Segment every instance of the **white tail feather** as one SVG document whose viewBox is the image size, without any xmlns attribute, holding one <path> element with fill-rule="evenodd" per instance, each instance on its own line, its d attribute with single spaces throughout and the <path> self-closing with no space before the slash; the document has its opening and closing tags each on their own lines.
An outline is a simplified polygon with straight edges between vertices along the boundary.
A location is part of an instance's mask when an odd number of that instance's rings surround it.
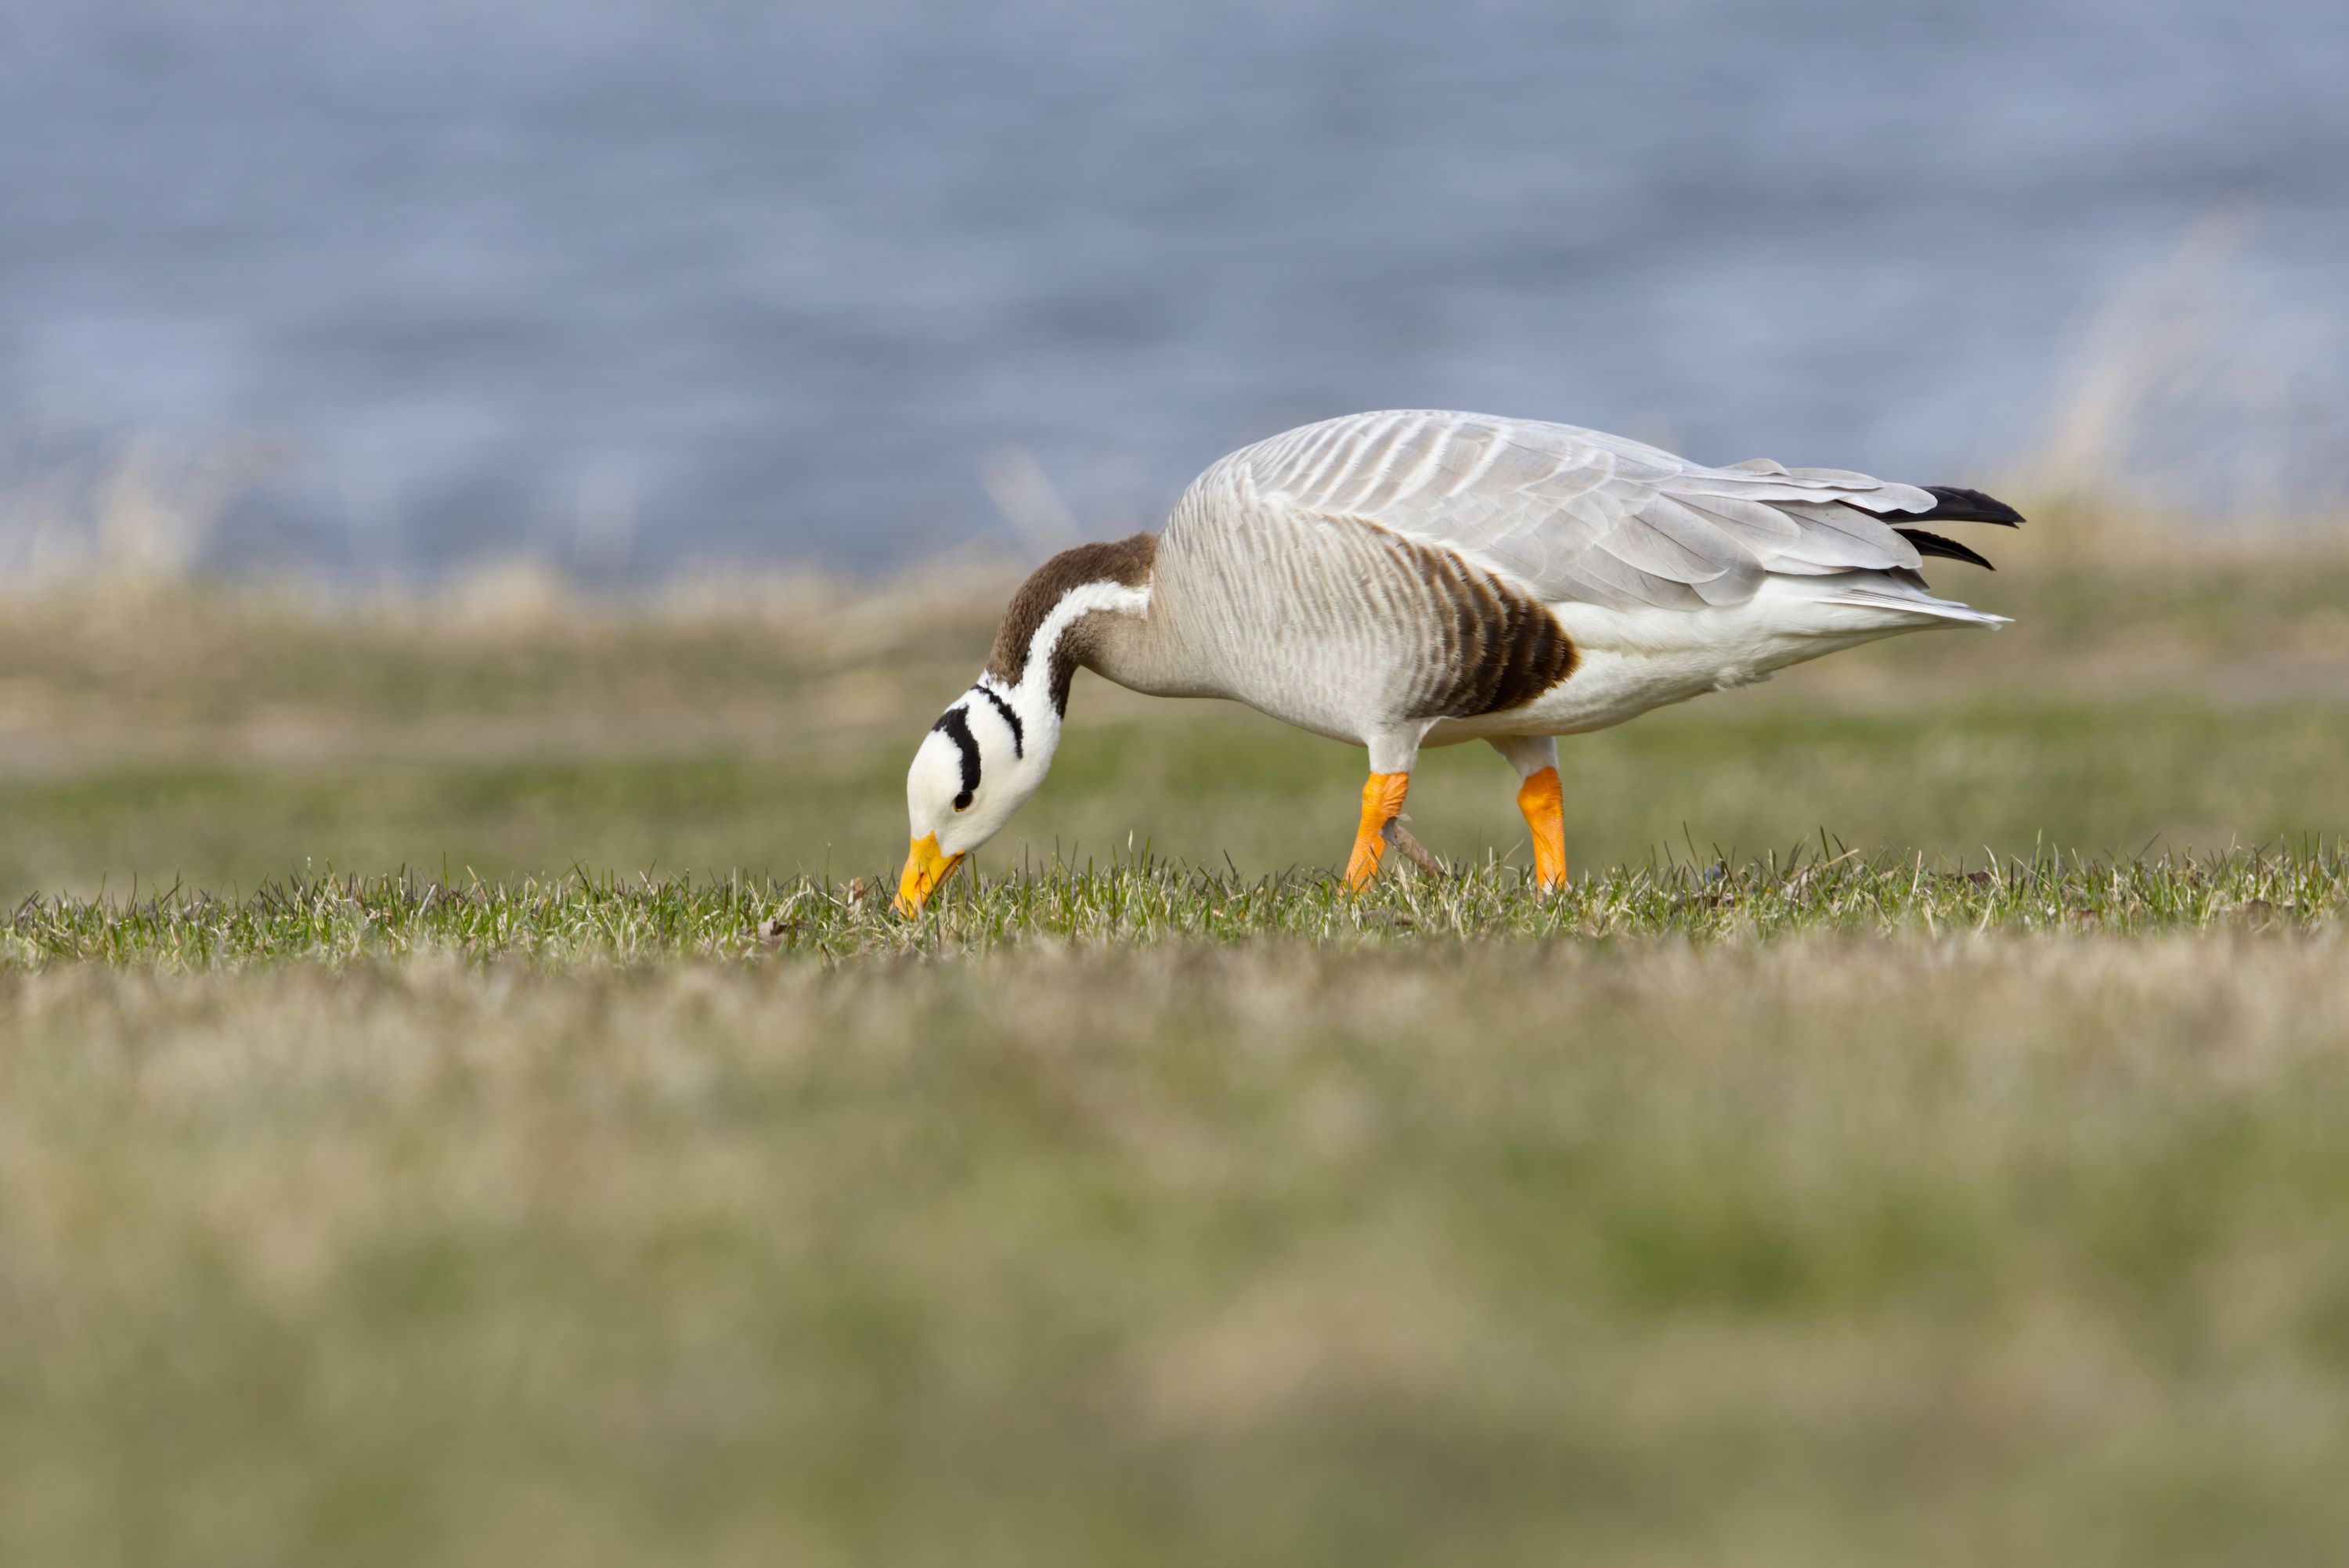
<svg viewBox="0 0 2349 1568">
<path fill-rule="evenodd" d="M 1995 627 L 2012 623 L 2011 618 L 1978 610 L 1961 603 L 1939 599 L 1920 592 L 1901 593 L 1870 588 L 1851 588 L 1832 596 L 1821 596 L 1820 603 L 1909 614 L 1929 619 Z"/>
</svg>

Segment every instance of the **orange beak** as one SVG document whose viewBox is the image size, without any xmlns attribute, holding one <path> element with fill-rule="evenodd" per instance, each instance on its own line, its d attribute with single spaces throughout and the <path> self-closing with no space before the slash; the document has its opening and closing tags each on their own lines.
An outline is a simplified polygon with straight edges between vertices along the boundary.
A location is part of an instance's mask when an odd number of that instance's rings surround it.
<svg viewBox="0 0 2349 1568">
<path fill-rule="evenodd" d="M 947 881 L 966 856 L 961 853 L 948 855 L 940 851 L 935 834 L 910 842 L 908 857 L 902 873 L 894 910 L 899 916 L 911 918 Z"/>
</svg>

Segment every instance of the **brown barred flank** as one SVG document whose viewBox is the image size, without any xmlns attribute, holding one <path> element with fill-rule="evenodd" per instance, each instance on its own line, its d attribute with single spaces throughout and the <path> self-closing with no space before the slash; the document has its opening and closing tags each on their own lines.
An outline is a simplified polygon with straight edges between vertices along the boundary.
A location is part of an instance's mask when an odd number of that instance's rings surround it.
<svg viewBox="0 0 2349 1568">
<path fill-rule="evenodd" d="M 1408 717 L 1464 718 L 1513 708 L 1530 702 L 1571 674 L 1578 659 L 1573 645 L 1548 609 L 1534 596 L 1452 552 L 1389 533 L 1393 546 L 1430 594 L 1432 618 L 1440 634 L 1434 658 L 1418 684 Z"/>
</svg>

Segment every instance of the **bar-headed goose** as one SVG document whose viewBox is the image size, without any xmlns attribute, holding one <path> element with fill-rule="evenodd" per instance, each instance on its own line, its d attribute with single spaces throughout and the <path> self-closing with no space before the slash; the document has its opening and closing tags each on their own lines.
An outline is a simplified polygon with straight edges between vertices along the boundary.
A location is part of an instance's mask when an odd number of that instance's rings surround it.
<svg viewBox="0 0 2349 1568">
<path fill-rule="evenodd" d="M 1935 626 L 2002 624 L 2003 618 L 1930 595 L 1919 568 L 1929 554 L 1988 565 L 1975 552 L 1913 524 L 2021 521 L 2013 509 L 1971 490 L 1887 483 L 1855 472 L 1756 461 L 1709 469 L 1631 440 L 1566 426 L 1451 411 L 1361 413 L 1291 430 L 1225 457 L 1185 490 L 1163 532 L 1075 548 L 1047 562 L 1012 596 L 984 670 L 923 739 L 907 777 L 911 841 L 896 906 L 910 914 L 1040 787 L 1058 745 L 1074 671 L 1081 666 L 1144 694 L 1233 698 L 1311 732 L 1367 748 L 1370 772 L 1346 879 L 1358 889 L 1374 874 L 1421 748 L 1484 738 L 1517 769 L 1539 885 L 1554 889 L 1567 875 L 1555 737 L 1618 724 L 1659 706 L 1765 678 L 1775 669 L 1878 638 Z"/>
</svg>

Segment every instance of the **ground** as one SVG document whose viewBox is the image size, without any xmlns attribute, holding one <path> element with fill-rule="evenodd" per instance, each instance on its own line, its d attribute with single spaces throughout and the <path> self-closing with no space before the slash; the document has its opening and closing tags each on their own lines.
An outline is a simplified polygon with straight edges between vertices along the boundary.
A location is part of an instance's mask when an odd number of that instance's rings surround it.
<svg viewBox="0 0 2349 1568">
<path fill-rule="evenodd" d="M 2035 543 L 1963 591 L 2019 624 L 1871 648 L 1563 747 L 1575 888 L 1547 903 L 1527 892 L 1509 769 L 1477 748 L 1432 757 L 1412 823 L 1454 874 L 1395 873 L 1357 903 L 1327 879 L 1350 838 L 1360 758 L 1216 705 L 1154 704 L 1082 679 L 1052 782 L 930 916 L 886 916 L 912 745 L 978 665 L 1000 584 L 728 591 L 599 609 L 514 583 L 432 604 L 113 584 L 0 609 L 0 1562 L 15 1564 L 1126 1563 L 2117 1563 L 2337 1561 L 2349 1536 L 2349 562 L 2247 551 L 2074 558 Z"/>
</svg>

